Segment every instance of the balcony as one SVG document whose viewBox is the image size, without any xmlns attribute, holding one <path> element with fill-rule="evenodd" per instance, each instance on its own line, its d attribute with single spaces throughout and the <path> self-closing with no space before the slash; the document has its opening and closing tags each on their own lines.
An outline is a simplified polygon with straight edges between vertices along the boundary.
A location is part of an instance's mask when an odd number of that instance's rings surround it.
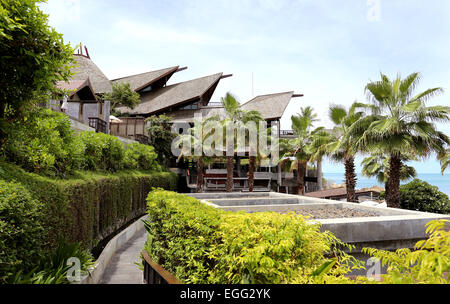
<svg viewBox="0 0 450 304">
<path fill-rule="evenodd" d="M 89 120 L 89 126 L 95 129 L 95 130 L 98 134 L 99 132 L 107 134 L 107 123 L 103 120 L 97 117 L 90 117 Z"/>
</svg>

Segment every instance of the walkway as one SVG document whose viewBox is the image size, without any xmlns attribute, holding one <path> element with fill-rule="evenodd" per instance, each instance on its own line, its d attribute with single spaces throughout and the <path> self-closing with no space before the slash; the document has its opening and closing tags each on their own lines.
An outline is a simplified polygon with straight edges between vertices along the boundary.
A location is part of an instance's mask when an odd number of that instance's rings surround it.
<svg viewBox="0 0 450 304">
<path fill-rule="evenodd" d="M 146 229 L 142 229 L 138 232 L 116 252 L 111 259 L 111 261 L 107 267 L 100 282 L 102 284 L 142 284 L 143 277 L 143 273 L 135 263 L 141 263 L 140 253 L 144 246 L 147 236 Z"/>
</svg>

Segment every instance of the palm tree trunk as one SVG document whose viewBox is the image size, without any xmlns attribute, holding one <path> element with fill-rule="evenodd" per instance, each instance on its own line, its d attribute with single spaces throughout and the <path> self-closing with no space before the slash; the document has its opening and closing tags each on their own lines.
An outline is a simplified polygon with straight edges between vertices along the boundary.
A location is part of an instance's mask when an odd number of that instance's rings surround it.
<svg viewBox="0 0 450 304">
<path fill-rule="evenodd" d="M 356 178 L 354 161 L 354 157 L 352 156 L 347 157 L 346 155 L 345 160 L 345 171 L 346 185 L 347 201 L 350 202 L 356 202 L 355 190 L 356 182 Z"/>
<path fill-rule="evenodd" d="M 203 189 L 204 177 L 203 170 L 204 172 L 204 165 L 203 158 L 201 157 L 199 157 L 197 163 L 197 187 L 196 191 L 197 193 L 201 193 Z"/>
<path fill-rule="evenodd" d="M 298 163 L 297 173 L 298 187 L 298 195 L 303 195 L 304 185 L 304 178 L 306 170 L 307 163 L 301 161 L 297 161 Z"/>
<path fill-rule="evenodd" d="M 254 173 L 255 169 L 256 157 L 254 156 L 250 156 L 249 159 L 249 178 L 248 182 L 249 186 L 249 192 L 253 192 L 254 184 Z"/>
<path fill-rule="evenodd" d="M 387 184 L 388 188 L 386 191 L 386 202 L 388 207 L 396 208 L 400 208 L 400 172 L 402 164 L 401 159 L 396 155 L 391 155 L 389 165 L 389 175 Z"/>
<path fill-rule="evenodd" d="M 232 192 L 233 184 L 233 156 L 227 156 L 227 175 L 226 188 L 226 192 Z"/>
</svg>

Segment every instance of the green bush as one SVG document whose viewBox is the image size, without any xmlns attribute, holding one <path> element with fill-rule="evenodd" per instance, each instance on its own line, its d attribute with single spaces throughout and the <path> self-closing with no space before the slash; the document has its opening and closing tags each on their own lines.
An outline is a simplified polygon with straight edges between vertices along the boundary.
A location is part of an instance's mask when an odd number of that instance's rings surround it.
<svg viewBox="0 0 450 304">
<path fill-rule="evenodd" d="M 177 176 L 170 172 L 159 172 L 128 170 L 113 173 L 80 172 L 64 180 L 51 178 L 27 172 L 15 165 L 0 161 L 0 180 L 9 181 L 19 181 L 25 189 L 29 191 L 32 197 L 42 202 L 41 209 L 45 216 L 42 221 L 47 233 L 46 242 L 50 248 L 56 248 L 57 239 L 64 238 L 71 242 L 81 242 L 85 248 L 92 248 L 96 243 L 112 233 L 130 220 L 144 214 L 146 209 L 145 199 L 153 187 L 160 187 L 170 190 L 175 190 L 177 186 Z"/>
<path fill-rule="evenodd" d="M 449 198 L 446 194 L 439 191 L 438 187 L 433 186 L 426 182 L 419 179 L 414 179 L 413 181 L 400 187 L 400 206 L 404 209 L 435 213 L 446 214 L 450 214 L 450 202 Z"/>
<path fill-rule="evenodd" d="M 345 246 L 329 232 L 321 233 L 318 225 L 313 225 L 300 216 L 293 214 L 281 214 L 270 212 L 258 213 L 228 212 L 208 206 L 193 198 L 167 191 L 155 190 L 149 194 L 147 199 L 149 219 L 144 222 L 149 235 L 145 247 L 151 259 L 186 283 L 219 283 L 223 284 L 236 283 L 293 283 L 326 282 L 333 278 L 342 282 L 348 280 L 342 276 L 353 267 L 362 267 L 356 260 L 340 251 L 337 246 Z M 337 258 L 327 258 L 332 252 L 336 252 Z"/>
<path fill-rule="evenodd" d="M 32 172 L 41 173 L 52 176 L 63 176 L 70 173 L 79 168 L 83 160 L 84 146 L 75 135 L 71 127 L 69 118 L 64 114 L 55 112 L 48 109 L 37 108 L 30 111 L 25 118 L 14 123 L 9 130 L 8 139 L 6 143 L 3 147 L 3 152 L 9 161 L 13 162 L 21 166 L 28 171 Z"/>
<path fill-rule="evenodd" d="M 46 238 L 45 230 L 42 224 L 43 217 L 42 206 L 37 200 L 33 199 L 29 192 L 21 185 L 13 182 L 6 182 L 0 179 L 0 283 L 4 282 L 20 269 L 26 271 L 30 271 L 38 261 L 42 258 L 44 250 L 46 246 L 45 242 Z"/>
<path fill-rule="evenodd" d="M 123 161 L 125 153 L 124 145 L 115 137 L 104 133 L 86 132 L 82 132 L 78 135 L 85 147 L 84 156 L 84 163 L 83 168 L 87 170 L 98 171 L 107 171 L 114 172 L 123 168 Z"/>
<path fill-rule="evenodd" d="M 8 283 L 15 284 L 65 284 L 70 283 L 67 276 L 69 274 L 73 276 L 76 273 L 68 273 L 73 264 L 69 263 L 71 258 L 78 258 L 80 265 L 80 279 L 83 276 L 88 274 L 88 269 L 94 265 L 94 261 L 92 255 L 87 251 L 83 249 L 80 243 L 69 243 L 64 240 L 60 240 L 55 251 L 52 253 L 44 257 L 38 266 L 28 273 L 23 272 L 23 268 L 8 280 Z"/>
<path fill-rule="evenodd" d="M 148 170 L 161 171 L 161 166 L 156 162 L 157 156 L 152 146 L 137 143 L 133 143 L 128 145 L 126 151 L 125 149 L 124 164 L 125 168 L 132 169 Z"/>
<path fill-rule="evenodd" d="M 394 252 L 369 248 L 363 248 L 363 252 L 372 256 L 380 260 L 383 266 L 387 267 L 387 274 L 381 275 L 382 283 L 387 284 L 450 284 L 450 279 L 449 275 L 450 269 L 450 231 L 448 230 L 449 220 L 433 220 L 426 224 L 426 233 L 429 234 L 429 238 L 416 243 L 414 252 L 407 248 L 399 249 Z"/>
</svg>

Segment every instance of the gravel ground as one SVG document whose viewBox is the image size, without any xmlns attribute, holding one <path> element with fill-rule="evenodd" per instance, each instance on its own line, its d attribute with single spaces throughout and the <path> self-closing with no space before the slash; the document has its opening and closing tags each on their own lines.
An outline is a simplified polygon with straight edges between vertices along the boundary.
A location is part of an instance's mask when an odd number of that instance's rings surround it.
<svg viewBox="0 0 450 304">
<path fill-rule="evenodd" d="M 297 214 L 300 214 L 305 216 L 309 216 L 313 219 L 319 219 L 340 218 L 344 218 L 365 217 L 369 217 L 380 216 L 380 214 L 376 212 L 371 211 L 367 211 L 355 209 L 345 208 L 340 209 L 338 208 L 319 208 L 317 209 L 304 209 L 300 211 L 296 211 Z"/>
</svg>

